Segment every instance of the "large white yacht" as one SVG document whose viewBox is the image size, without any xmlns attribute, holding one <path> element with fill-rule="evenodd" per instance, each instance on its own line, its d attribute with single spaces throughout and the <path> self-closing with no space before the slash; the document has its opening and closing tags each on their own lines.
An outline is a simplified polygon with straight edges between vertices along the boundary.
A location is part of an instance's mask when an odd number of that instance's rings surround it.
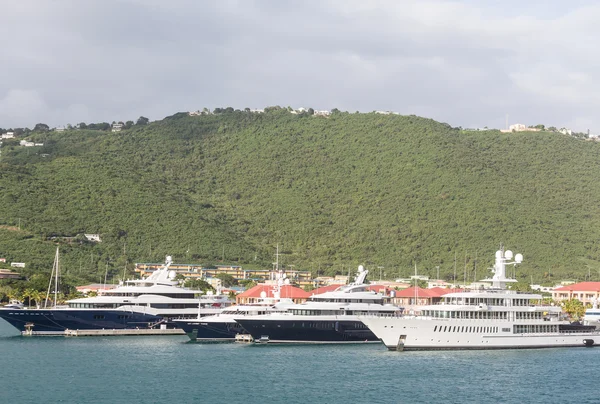
<svg viewBox="0 0 600 404">
<path fill-rule="evenodd" d="M 214 294 L 210 292 L 206 294 L 202 291 L 179 287 L 179 282 L 174 280 L 175 272 L 168 269 L 172 262 L 172 257 L 167 255 L 165 265 L 153 272 L 148 278 L 136 280 L 127 280 L 123 285 L 106 291 L 101 296 L 74 299 L 66 302 L 69 308 L 110 309 L 120 308 L 136 312 L 155 315 L 169 320 L 174 319 L 186 319 L 217 314 L 224 308 L 233 304 L 229 297 L 220 293 Z"/>
<path fill-rule="evenodd" d="M 568 347 L 583 346 L 591 346 L 600 344 L 600 333 L 593 331 L 594 327 L 571 324 L 564 316 L 560 307 L 541 304 L 542 296 L 537 294 L 520 293 L 506 289 L 506 283 L 517 281 L 506 277 L 506 266 L 520 264 L 524 258 L 520 253 L 513 256 L 512 251 L 501 249 L 496 252 L 493 278 L 484 280 L 492 282 L 492 289 L 444 294 L 442 303 L 422 307 L 419 314 L 393 317 L 361 316 L 363 323 L 391 350 L 478 349 Z"/>
<path fill-rule="evenodd" d="M 225 295 L 203 295 L 203 291 L 180 288 L 174 279 L 175 273 L 168 270 L 173 260 L 168 256 L 165 264 L 146 279 L 128 281 L 123 285 L 108 291 L 104 295 L 68 300 L 66 306 L 57 306 L 55 297 L 53 307 L 35 309 L 12 307 L 0 308 L 0 316 L 24 334 L 33 335 L 63 335 L 66 330 L 142 329 L 153 328 L 158 326 L 174 328 L 174 324 L 170 321 L 174 318 L 194 318 L 200 315 L 212 315 L 233 303 Z M 58 248 L 52 274 L 55 280 L 54 291 L 58 290 Z"/>
<path fill-rule="evenodd" d="M 369 272 L 360 265 L 358 275 L 353 284 L 342 286 L 334 291 L 311 296 L 307 302 L 288 306 L 286 312 L 270 313 L 265 315 L 236 317 L 235 320 L 258 342 L 295 343 L 337 343 L 378 342 L 377 338 L 358 318 L 358 314 L 375 313 L 382 316 L 393 316 L 399 314 L 400 308 L 386 303 L 388 298 L 373 291 L 369 291 L 364 281 Z"/>
</svg>

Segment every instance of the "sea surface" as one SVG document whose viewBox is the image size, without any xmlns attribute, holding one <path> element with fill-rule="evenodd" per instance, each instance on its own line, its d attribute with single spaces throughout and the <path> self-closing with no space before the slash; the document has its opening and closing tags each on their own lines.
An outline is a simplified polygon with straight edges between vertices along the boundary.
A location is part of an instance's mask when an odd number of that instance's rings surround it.
<svg viewBox="0 0 600 404">
<path fill-rule="evenodd" d="M 190 343 L 185 336 L 100 337 L 24 337 L 0 319 L 0 403 L 327 403 L 600 403 L 600 394 L 597 381 L 600 369 L 600 348 L 570 348 L 530 350 L 406 352 L 389 352 L 380 344 L 340 345 L 251 345 L 231 343 L 206 344 Z"/>
</svg>

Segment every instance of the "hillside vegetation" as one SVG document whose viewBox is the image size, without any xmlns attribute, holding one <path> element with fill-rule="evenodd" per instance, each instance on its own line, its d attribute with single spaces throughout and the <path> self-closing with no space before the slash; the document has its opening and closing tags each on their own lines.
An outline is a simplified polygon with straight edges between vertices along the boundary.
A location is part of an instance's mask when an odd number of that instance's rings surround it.
<svg viewBox="0 0 600 404">
<path fill-rule="evenodd" d="M 600 253 L 597 243 L 600 233 L 600 181 L 600 145 L 553 133 L 464 132 L 433 120 L 412 116 L 336 113 L 327 118 L 293 114 L 275 107 L 262 114 L 239 111 L 214 115 L 189 116 L 183 113 L 114 134 L 93 130 L 71 130 L 30 135 L 30 139 L 44 143 L 44 147 L 22 147 L 5 141 L 0 162 L 0 225 L 21 227 L 17 229 L 0 228 L 0 256 L 27 263 L 25 275 L 50 271 L 56 241 L 60 243 L 64 266 L 73 282 L 95 281 L 120 275 L 135 262 L 161 262 L 168 253 L 178 262 L 223 263 L 270 269 L 277 244 L 281 250 L 280 263 L 322 274 L 346 273 L 362 263 L 372 270 L 371 278 L 407 276 L 415 272 L 435 276 L 438 266 L 442 279 L 485 278 L 499 244 L 525 255 L 525 262 L 516 269 L 518 277 L 542 283 L 568 278 L 600 280 Z M 61 239 L 85 233 L 101 233 L 102 243 Z"/>
</svg>

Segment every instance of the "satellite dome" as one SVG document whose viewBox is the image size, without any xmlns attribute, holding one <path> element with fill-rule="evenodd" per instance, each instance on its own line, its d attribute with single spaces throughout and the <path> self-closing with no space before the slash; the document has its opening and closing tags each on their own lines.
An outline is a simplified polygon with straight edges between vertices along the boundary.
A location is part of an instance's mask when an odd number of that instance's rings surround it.
<svg viewBox="0 0 600 404">
<path fill-rule="evenodd" d="M 497 251 L 496 252 L 495 257 L 498 258 L 502 258 L 502 252 L 503 251 L 499 250 Z"/>
<path fill-rule="evenodd" d="M 265 291 L 261 291 L 260 295 L 261 299 L 262 297 L 263 299 L 267 297 L 267 293 Z"/>
<path fill-rule="evenodd" d="M 505 253 L 505 257 L 510 260 L 511 259 L 513 258 L 513 252 L 510 250 L 506 250 Z"/>
<path fill-rule="evenodd" d="M 363 272 L 364 271 L 364 267 L 363 265 L 359 265 L 358 270 L 359 272 Z"/>
<path fill-rule="evenodd" d="M 285 279 L 284 283 L 285 285 L 289 285 L 290 284 L 290 280 L 289 279 Z"/>
<path fill-rule="evenodd" d="M 176 272 L 174 271 L 169 271 L 168 276 L 169 279 L 174 279 L 176 276 Z"/>
<path fill-rule="evenodd" d="M 515 255 L 515 260 L 517 263 L 521 263 L 523 260 L 523 255 L 519 253 Z"/>
</svg>

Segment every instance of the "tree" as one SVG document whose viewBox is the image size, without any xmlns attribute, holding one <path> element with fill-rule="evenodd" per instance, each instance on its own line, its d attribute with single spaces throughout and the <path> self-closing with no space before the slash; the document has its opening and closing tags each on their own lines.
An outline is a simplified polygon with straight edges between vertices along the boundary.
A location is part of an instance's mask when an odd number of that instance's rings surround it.
<svg viewBox="0 0 600 404">
<path fill-rule="evenodd" d="M 582 302 L 577 299 L 571 299 L 562 302 L 563 309 L 572 319 L 577 320 L 583 317 L 585 312 L 585 308 L 582 303 Z"/>
<path fill-rule="evenodd" d="M 208 282 L 202 279 L 187 279 L 184 284 L 185 287 L 191 289 L 200 290 L 205 292 L 209 291 L 213 291 L 214 292 L 215 290 Z"/>
<path fill-rule="evenodd" d="M 87 128 L 87 124 L 83 122 L 81 122 L 76 126 L 80 129 L 85 129 Z"/>
<path fill-rule="evenodd" d="M 238 284 L 242 286 L 246 289 L 249 289 L 257 285 L 258 284 L 254 281 L 250 279 L 243 279 L 245 280 L 240 280 L 239 279 Z"/>
<path fill-rule="evenodd" d="M 224 287 L 229 287 L 234 286 L 238 284 L 237 280 L 231 275 L 227 274 L 217 274 L 215 277 L 221 280 L 223 288 Z"/>
<path fill-rule="evenodd" d="M 532 291 L 531 287 L 529 283 L 520 281 L 521 282 L 517 282 L 511 285 L 510 289 L 512 290 L 524 292 L 530 292 Z"/>
<path fill-rule="evenodd" d="M 149 119 L 143 116 L 140 116 L 135 124 L 139 126 L 146 125 L 149 123 Z"/>
<path fill-rule="evenodd" d="M 31 306 L 31 300 L 32 296 L 35 291 L 33 289 L 27 288 L 22 292 L 22 296 L 23 300 L 27 299 L 27 305 L 28 307 Z"/>
<path fill-rule="evenodd" d="M 41 123 L 37 123 L 39 124 L 36 124 L 33 130 L 33 131 L 38 132 L 45 132 L 49 131 L 49 127 L 47 124 Z"/>
<path fill-rule="evenodd" d="M 124 129 L 130 129 L 134 124 L 134 122 L 130 120 L 128 122 L 127 120 L 124 126 Z"/>
<path fill-rule="evenodd" d="M 31 293 L 31 299 L 35 301 L 37 309 L 38 307 L 39 309 L 42 305 L 42 301 L 46 300 L 45 299 L 46 293 L 45 293 L 41 291 L 33 291 L 33 293 Z"/>
</svg>

